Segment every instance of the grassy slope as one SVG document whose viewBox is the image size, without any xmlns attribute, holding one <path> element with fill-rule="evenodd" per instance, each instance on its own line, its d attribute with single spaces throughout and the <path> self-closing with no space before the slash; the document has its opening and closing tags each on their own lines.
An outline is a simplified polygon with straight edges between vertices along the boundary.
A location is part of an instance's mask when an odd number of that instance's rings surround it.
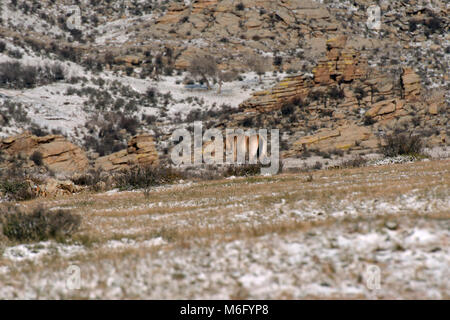
<svg viewBox="0 0 450 320">
<path fill-rule="evenodd" d="M 23 245 L 3 242 L 3 255 L 0 259 L 0 298 L 26 297 L 51 298 L 123 298 L 312 298 L 319 297 L 374 298 L 450 298 L 450 284 L 448 279 L 450 227 L 450 160 L 353 169 L 315 171 L 310 182 L 307 174 L 291 174 L 183 184 L 158 188 L 148 194 L 137 192 L 86 194 L 57 199 L 40 199 L 24 204 L 29 208 L 40 204 L 71 209 L 84 216 L 82 229 L 73 242 L 66 244 L 46 243 Z M 72 291 L 65 288 L 66 268 L 73 263 L 80 266 L 82 274 L 82 290 Z M 374 292 L 365 286 L 365 267 L 372 264 L 381 268 L 381 290 Z"/>
</svg>

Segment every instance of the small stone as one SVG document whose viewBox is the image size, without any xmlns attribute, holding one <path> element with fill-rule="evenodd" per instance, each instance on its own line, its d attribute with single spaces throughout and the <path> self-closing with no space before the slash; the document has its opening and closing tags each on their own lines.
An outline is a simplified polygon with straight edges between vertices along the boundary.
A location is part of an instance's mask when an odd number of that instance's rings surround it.
<svg viewBox="0 0 450 320">
<path fill-rule="evenodd" d="M 395 221 L 387 221 L 385 224 L 386 228 L 388 228 L 390 230 L 397 230 L 398 228 L 398 223 Z"/>
</svg>

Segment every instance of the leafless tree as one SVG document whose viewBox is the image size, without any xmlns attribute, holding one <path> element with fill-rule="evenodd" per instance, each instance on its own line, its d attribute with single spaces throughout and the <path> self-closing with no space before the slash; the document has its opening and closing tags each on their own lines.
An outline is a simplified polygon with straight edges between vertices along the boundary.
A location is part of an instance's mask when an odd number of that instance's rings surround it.
<svg viewBox="0 0 450 320">
<path fill-rule="evenodd" d="M 218 71 L 217 74 L 217 79 L 219 86 L 218 90 L 218 94 L 220 94 L 222 90 L 223 83 L 225 82 L 229 82 L 234 81 L 237 77 L 238 74 L 236 70 L 231 70 L 233 71 Z"/>
<path fill-rule="evenodd" d="M 247 60 L 247 62 L 252 71 L 256 72 L 259 77 L 259 82 L 262 83 L 262 76 L 268 71 L 268 67 L 269 65 L 268 61 L 265 57 L 258 55 L 254 54 L 256 55 L 251 55 Z"/>
<path fill-rule="evenodd" d="M 200 79 L 206 83 L 208 90 L 211 90 L 210 80 L 213 80 L 217 78 L 219 72 L 216 59 L 210 55 L 196 55 L 191 61 L 188 70 L 191 75 L 195 78 Z"/>
</svg>

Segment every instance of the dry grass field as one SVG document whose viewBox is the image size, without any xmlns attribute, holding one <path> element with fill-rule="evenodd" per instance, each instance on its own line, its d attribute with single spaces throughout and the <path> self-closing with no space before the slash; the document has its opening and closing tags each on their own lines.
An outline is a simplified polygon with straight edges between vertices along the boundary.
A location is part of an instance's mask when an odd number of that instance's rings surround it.
<svg viewBox="0 0 450 320">
<path fill-rule="evenodd" d="M 382 166 L 285 174 L 271 177 L 234 178 L 215 181 L 187 182 L 154 188 L 150 191 L 89 193 L 55 199 L 41 199 L 15 204 L 27 210 L 42 205 L 49 208 L 69 210 L 82 216 L 81 228 L 72 238 L 63 243 L 51 241 L 23 244 L 0 239 L 0 299 L 24 298 L 29 299 L 86 298 L 127 299 L 278 299 L 347 298 L 354 299 L 427 298 L 450 299 L 450 160 L 441 160 Z M 67 286 L 67 268 L 72 265 L 79 267 L 81 278 L 80 289 L 72 289 Z M 380 288 L 370 288 L 367 270 L 371 265 L 380 269 Z"/>
</svg>

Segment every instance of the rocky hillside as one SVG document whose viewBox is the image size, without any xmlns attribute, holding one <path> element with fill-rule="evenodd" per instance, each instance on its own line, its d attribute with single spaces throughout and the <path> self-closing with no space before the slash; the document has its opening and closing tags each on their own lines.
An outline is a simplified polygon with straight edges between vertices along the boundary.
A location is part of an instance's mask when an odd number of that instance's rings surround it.
<svg viewBox="0 0 450 320">
<path fill-rule="evenodd" d="M 44 141 L 66 141 L 78 146 L 80 151 L 92 167 L 120 168 L 124 163 L 135 163 L 141 147 L 129 147 L 133 136 L 148 137 L 156 146 L 158 154 L 144 146 L 145 162 L 165 161 L 171 147 L 168 138 L 175 127 L 188 126 L 194 120 L 204 120 L 210 128 L 232 126 L 280 128 L 282 137 L 283 158 L 307 157 L 312 150 L 324 157 L 330 152 L 339 157 L 343 152 L 361 154 L 377 152 L 387 136 L 400 133 L 419 135 L 429 147 L 448 146 L 450 89 L 449 71 L 450 57 L 449 6 L 446 1 L 380 1 L 357 0 L 347 1 L 280 0 L 108 1 L 43 1 L 1 0 L 0 5 L 0 134 L 3 153 L 8 152 L 8 144 L 24 136 L 38 144 L 26 150 L 32 155 Z M 193 60 L 199 56 L 213 57 L 219 71 L 211 82 L 213 88 L 208 90 L 192 71 Z M 381 26 L 378 30 L 368 27 L 368 6 L 379 3 L 381 11 Z M 234 74 L 224 82 L 218 75 Z M 51 163 L 43 151 L 45 164 Z"/>
</svg>

